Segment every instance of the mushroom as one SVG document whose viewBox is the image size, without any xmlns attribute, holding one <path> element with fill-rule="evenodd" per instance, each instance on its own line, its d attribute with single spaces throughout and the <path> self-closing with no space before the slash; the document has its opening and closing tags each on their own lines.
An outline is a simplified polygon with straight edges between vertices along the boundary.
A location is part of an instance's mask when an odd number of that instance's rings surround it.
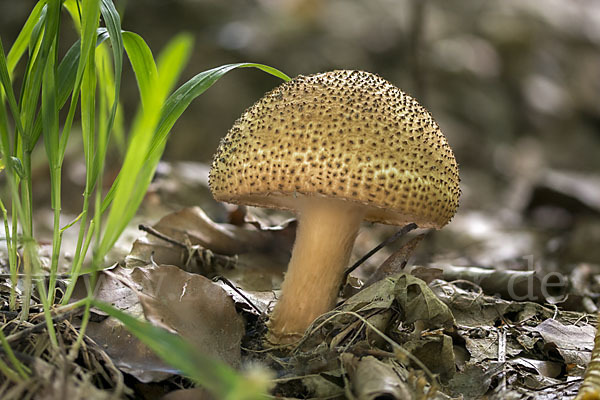
<svg viewBox="0 0 600 400">
<path fill-rule="evenodd" d="M 276 343 L 288 343 L 298 339 L 315 319 L 335 306 L 344 271 L 349 261 L 354 241 L 362 220 L 398 225 L 414 222 L 421 228 L 442 228 L 456 213 L 460 193 L 458 169 L 452 150 L 429 112 L 414 99 L 377 75 L 361 71 L 338 70 L 307 76 L 299 76 L 269 92 L 242 115 L 223 139 L 214 157 L 209 182 L 214 199 L 231 203 L 290 210 L 297 214 L 298 226 L 294 247 L 282 287 L 282 293 L 269 320 L 269 340 Z"/>
</svg>

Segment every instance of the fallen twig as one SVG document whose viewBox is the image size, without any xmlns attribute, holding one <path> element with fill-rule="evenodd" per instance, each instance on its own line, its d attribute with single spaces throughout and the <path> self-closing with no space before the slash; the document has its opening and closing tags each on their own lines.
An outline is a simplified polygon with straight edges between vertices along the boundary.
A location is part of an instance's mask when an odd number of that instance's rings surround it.
<svg viewBox="0 0 600 400">
<path fill-rule="evenodd" d="M 411 223 L 406 225 L 401 229 L 368 252 L 345 271 L 343 280 L 341 281 L 345 283 L 348 275 L 354 271 L 368 259 L 384 247 L 394 242 L 411 231 L 418 228 L 418 227 L 415 223 Z"/>
</svg>

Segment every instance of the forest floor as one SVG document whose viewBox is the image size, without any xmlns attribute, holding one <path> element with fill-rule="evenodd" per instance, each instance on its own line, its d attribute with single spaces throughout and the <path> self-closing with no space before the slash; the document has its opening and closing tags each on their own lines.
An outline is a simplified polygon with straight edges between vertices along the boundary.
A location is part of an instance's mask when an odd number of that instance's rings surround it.
<svg viewBox="0 0 600 400">
<path fill-rule="evenodd" d="M 413 231 L 380 250 L 351 273 L 336 309 L 317 319 L 299 343 L 287 348 L 270 346 L 264 339 L 268 314 L 276 300 L 294 238 L 295 222 L 289 213 L 224 206 L 215 202 L 207 189 L 207 165 L 183 163 L 162 163 L 138 216 L 113 251 L 111 266 L 100 274 L 95 286 L 96 297 L 184 337 L 205 354 L 241 369 L 266 367 L 273 378 L 272 395 L 282 398 L 431 399 L 522 399 L 563 399 L 575 396 L 593 347 L 600 282 L 600 257 L 599 252 L 600 212 L 599 177 L 562 171 L 546 171 L 533 178 L 517 180 L 506 192 L 486 194 L 496 199 L 494 206 L 478 207 L 485 201 L 474 192 L 492 186 L 475 173 L 463 174 L 464 203 L 453 221 L 441 231 Z M 18 313 L 8 311 L 9 278 L 0 284 L 4 332 L 12 349 L 32 370 L 31 379 L 17 386 L 6 381 L 0 388 L 3 399 L 39 398 L 102 399 L 107 398 L 178 399 L 211 397 L 157 357 L 116 319 L 94 309 L 79 353 L 70 354 L 80 329 L 81 311 L 73 310 L 57 314 L 54 320 L 60 343 L 58 351 L 50 345 L 40 305 L 33 304 L 29 321 L 19 323 Z M 364 223 L 354 248 L 352 263 L 402 228 Z M 75 238 L 64 238 L 63 265 L 68 266 L 70 244 Z M 84 274 L 78 285 L 82 297 L 89 279 Z M 40 242 L 41 256 L 51 244 Z M 36 217 L 42 222 L 49 217 L 42 213 Z"/>
</svg>

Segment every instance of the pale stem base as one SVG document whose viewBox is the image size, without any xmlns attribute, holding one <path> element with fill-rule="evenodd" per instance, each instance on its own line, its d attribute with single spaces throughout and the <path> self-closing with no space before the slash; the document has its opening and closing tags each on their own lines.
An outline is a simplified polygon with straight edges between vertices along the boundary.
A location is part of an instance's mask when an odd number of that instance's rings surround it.
<svg viewBox="0 0 600 400">
<path fill-rule="evenodd" d="M 298 225 L 294 247 L 282 287 L 282 294 L 272 313 L 269 324 L 269 341 L 276 343 L 290 343 L 301 337 L 308 326 L 320 315 L 332 309 L 335 305 L 344 271 L 348 264 L 354 242 L 364 215 L 361 206 L 347 202 L 321 199 L 305 199 L 298 216 Z"/>
</svg>

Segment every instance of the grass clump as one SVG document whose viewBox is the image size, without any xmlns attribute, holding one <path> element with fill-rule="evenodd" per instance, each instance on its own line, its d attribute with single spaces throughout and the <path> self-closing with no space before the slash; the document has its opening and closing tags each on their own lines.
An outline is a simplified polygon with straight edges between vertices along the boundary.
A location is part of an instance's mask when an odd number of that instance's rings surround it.
<svg viewBox="0 0 600 400">
<path fill-rule="evenodd" d="M 58 349 L 59 344 L 52 317 L 57 303 L 68 304 L 87 254 L 91 252 L 91 270 L 104 268 L 103 260 L 137 211 L 163 153 L 171 128 L 192 101 L 228 72 L 237 68 L 250 67 L 257 68 L 285 80 L 290 79 L 278 70 L 261 64 L 245 63 L 226 65 L 201 72 L 173 91 L 193 49 L 190 35 L 177 35 L 165 47 L 156 59 L 142 37 L 122 29 L 120 16 L 111 0 L 40 0 L 33 8 L 17 38 L 6 53 L 0 37 L 0 150 L 5 186 L 0 202 L 11 280 L 9 309 L 19 313 L 20 321 L 27 321 L 32 298 L 41 301 L 51 347 Z M 87 299 L 78 303 L 84 310 L 84 319 L 77 344 L 81 343 L 92 303 L 119 319 L 162 357 L 221 398 L 231 398 L 228 392 L 246 379 L 222 365 L 208 359 L 190 364 L 189 351 L 182 341 L 159 329 L 134 319 L 107 305 L 95 303 L 90 294 Z M 42 272 L 36 239 L 32 191 L 32 153 L 36 147 L 44 145 L 51 186 L 50 206 L 53 211 L 52 251 L 49 272 Z M 81 129 L 81 153 L 85 163 L 86 172 L 81 211 L 75 220 L 64 226 L 60 226 L 62 169 L 67 147 L 74 139 L 71 135 L 75 126 Z M 126 134 L 119 100 L 123 66 L 125 56 L 132 65 L 140 95 L 140 105 Z M 56 292 L 57 274 L 63 234 L 68 229 L 78 229 L 76 248 L 69 272 L 70 280 L 65 293 Z M 29 377 L 30 368 L 14 354 L 1 329 L 0 340 L 4 354 L 0 359 L 0 370 L 6 379 L 18 383 Z M 115 143 L 124 146 L 119 173 L 109 190 L 104 192 L 101 186 L 109 147 Z M 60 30 L 75 26 L 79 39 L 61 56 Z M 20 279 L 24 288 L 20 302 L 16 288 Z M 264 386 L 245 394 L 251 397 L 264 392 Z M 21 75 L 15 72 L 19 63 L 24 63 Z"/>
</svg>

